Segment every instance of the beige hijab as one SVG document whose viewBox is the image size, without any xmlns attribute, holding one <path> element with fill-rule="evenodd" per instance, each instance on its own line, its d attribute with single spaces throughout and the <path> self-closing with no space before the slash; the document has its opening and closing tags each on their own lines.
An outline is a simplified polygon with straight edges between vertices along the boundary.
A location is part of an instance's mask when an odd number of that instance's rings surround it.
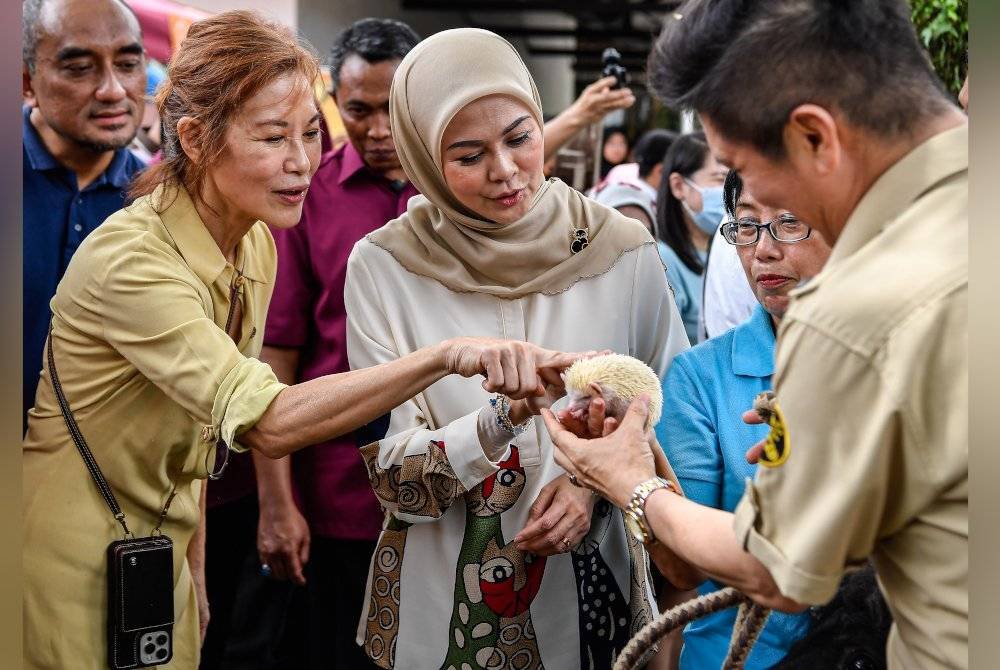
<svg viewBox="0 0 1000 670">
<path fill-rule="evenodd" d="M 500 224 L 483 219 L 463 206 L 448 189 L 442 173 L 441 139 L 448 122 L 467 104 L 487 95 L 505 94 L 524 102 L 542 129 L 543 121 L 539 96 L 529 72 L 513 47 L 501 37 L 485 30 L 466 28 L 442 31 L 419 43 L 402 61 L 395 72 L 390 99 L 391 129 L 402 167 L 421 195 L 410 199 L 406 213 L 368 236 L 370 242 L 388 251 L 408 271 L 438 281 L 453 291 L 486 293 L 510 300 L 534 293 L 555 294 L 566 290 L 579 280 L 607 272 L 625 252 L 655 242 L 641 224 L 591 200 L 554 178 L 541 184 L 526 215 L 514 223 Z M 581 236 L 582 229 L 589 244 L 579 253 L 572 253 L 571 244 Z"/>
</svg>

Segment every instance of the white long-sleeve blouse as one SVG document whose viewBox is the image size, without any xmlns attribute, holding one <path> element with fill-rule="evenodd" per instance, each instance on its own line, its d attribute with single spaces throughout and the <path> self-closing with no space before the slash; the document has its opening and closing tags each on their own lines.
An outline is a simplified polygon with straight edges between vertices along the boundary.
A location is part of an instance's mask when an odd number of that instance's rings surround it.
<svg viewBox="0 0 1000 670">
<path fill-rule="evenodd" d="M 452 376 L 442 379 L 368 428 L 362 452 L 373 488 L 388 515 L 370 569 L 366 600 L 356 639 L 379 666 L 387 668 L 547 668 L 551 670 L 607 667 L 635 631 L 649 620 L 655 604 L 649 584 L 647 554 L 626 532 L 620 511 L 603 500 L 596 505 L 590 531 L 581 545 L 570 553 L 543 558 L 517 550 L 509 541 L 526 525 L 529 508 L 544 485 L 564 472 L 553 460 L 553 446 L 540 420 L 516 438 L 496 461 L 479 441 L 478 413 L 491 411 L 479 378 Z M 356 244 L 348 264 L 345 299 L 348 315 L 348 351 L 352 369 L 370 367 L 458 335 L 519 339 L 562 352 L 609 349 L 641 358 L 662 376 L 675 354 L 689 345 L 654 243 L 626 252 L 608 272 L 582 280 L 556 295 L 533 294 L 513 301 L 479 293 L 456 293 L 434 280 L 407 272 L 388 252 L 365 239 Z"/>
</svg>

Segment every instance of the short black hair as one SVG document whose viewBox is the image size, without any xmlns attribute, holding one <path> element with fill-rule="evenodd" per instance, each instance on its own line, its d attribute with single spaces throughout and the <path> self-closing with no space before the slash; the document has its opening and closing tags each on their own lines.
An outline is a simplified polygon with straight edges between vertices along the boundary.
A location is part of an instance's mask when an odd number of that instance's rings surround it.
<svg viewBox="0 0 1000 670">
<path fill-rule="evenodd" d="M 710 152 L 705 135 L 700 131 L 679 136 L 672 144 L 663 160 L 662 176 L 657 196 L 657 215 L 655 225 L 656 236 L 670 247 L 676 254 L 683 264 L 696 274 L 702 274 L 704 268 L 693 242 L 684 215 L 681 203 L 674 195 L 669 184 L 669 176 L 675 172 L 686 178 L 703 167 L 708 159 Z"/>
<path fill-rule="evenodd" d="M 896 138 L 912 132 L 916 124 L 945 110 L 950 101 L 915 33 L 907 0 L 690 0 L 668 16 L 651 53 L 647 69 L 651 90 L 671 108 L 691 108 L 709 118 L 728 139 L 749 143 L 771 159 L 784 157 L 783 130 L 791 110 L 802 103 L 814 103 L 844 114 L 848 122 L 879 137 Z"/>
<path fill-rule="evenodd" d="M 744 187 L 742 179 L 736 170 L 732 169 L 727 173 L 723 188 L 723 195 L 725 210 L 731 219 L 735 219 L 737 206 Z"/>
<path fill-rule="evenodd" d="M 30 75 L 34 75 L 36 67 L 36 55 L 38 42 L 41 36 L 41 13 L 46 0 L 23 0 L 22 5 L 22 61 L 24 66 L 28 71 Z M 130 5 L 122 0 L 116 0 L 124 8 L 135 18 L 139 28 L 140 39 L 142 39 L 142 27 L 137 15 Z"/>
<path fill-rule="evenodd" d="M 653 129 L 640 136 L 633 150 L 633 155 L 638 165 L 638 172 L 640 177 L 644 178 L 648 176 L 656 165 L 662 163 L 666 153 L 677 136 L 675 132 L 663 129 Z"/>
<path fill-rule="evenodd" d="M 340 79 L 340 72 L 344 62 L 349 55 L 356 54 L 369 63 L 376 63 L 403 58 L 421 39 L 406 23 L 392 19 L 366 18 L 357 21 L 347 28 L 337 37 L 331 50 L 330 73 L 333 91 L 338 90 Z"/>
</svg>

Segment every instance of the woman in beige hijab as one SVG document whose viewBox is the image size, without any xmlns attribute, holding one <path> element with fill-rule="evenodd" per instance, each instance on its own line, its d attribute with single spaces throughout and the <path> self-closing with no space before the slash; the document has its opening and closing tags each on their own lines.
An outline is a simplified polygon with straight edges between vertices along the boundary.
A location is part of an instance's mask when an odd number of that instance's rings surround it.
<svg viewBox="0 0 1000 670">
<path fill-rule="evenodd" d="M 688 345 L 653 239 L 641 224 L 589 200 L 556 179 L 544 180 L 541 102 L 529 73 L 513 48 L 499 36 L 474 28 L 437 33 L 414 48 L 395 71 L 390 103 L 392 131 L 403 168 L 422 194 L 410 200 L 407 212 L 357 244 L 350 259 L 345 295 L 349 318 L 348 347 L 352 368 L 366 367 L 393 360 L 430 343 L 458 335 L 481 335 L 527 341 L 559 350 L 613 350 L 640 358 L 662 375 L 673 355 Z M 604 668 L 651 613 L 652 599 L 643 551 L 627 534 L 619 511 L 571 482 L 552 459 L 552 445 L 541 422 L 531 422 L 532 415 L 561 395 L 557 377 L 542 397 L 516 401 L 489 395 L 474 383 L 450 378 L 436 383 L 371 427 L 362 451 L 374 490 L 389 514 L 371 567 L 365 615 L 359 624 L 358 641 L 377 664 L 386 668 Z"/>
</svg>

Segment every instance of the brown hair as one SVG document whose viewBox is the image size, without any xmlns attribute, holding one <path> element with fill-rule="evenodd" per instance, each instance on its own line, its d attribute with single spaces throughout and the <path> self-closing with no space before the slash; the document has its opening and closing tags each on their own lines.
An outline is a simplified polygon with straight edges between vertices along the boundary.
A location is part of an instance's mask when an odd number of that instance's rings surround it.
<svg viewBox="0 0 1000 670">
<path fill-rule="evenodd" d="M 140 173 L 130 189 L 130 200 L 150 194 L 160 185 L 183 186 L 194 195 L 199 195 L 206 171 L 224 152 L 226 131 L 231 120 L 238 114 L 243 104 L 274 79 L 290 72 L 301 73 L 310 87 L 319 75 L 318 59 L 311 46 L 284 26 L 267 20 L 255 12 L 242 10 L 224 12 L 192 24 L 185 38 L 169 63 L 168 76 L 156 93 L 156 104 L 161 118 L 163 160 Z M 182 150 L 177 131 L 178 120 L 187 115 L 202 121 L 198 140 L 202 157 L 195 163 Z"/>
</svg>

